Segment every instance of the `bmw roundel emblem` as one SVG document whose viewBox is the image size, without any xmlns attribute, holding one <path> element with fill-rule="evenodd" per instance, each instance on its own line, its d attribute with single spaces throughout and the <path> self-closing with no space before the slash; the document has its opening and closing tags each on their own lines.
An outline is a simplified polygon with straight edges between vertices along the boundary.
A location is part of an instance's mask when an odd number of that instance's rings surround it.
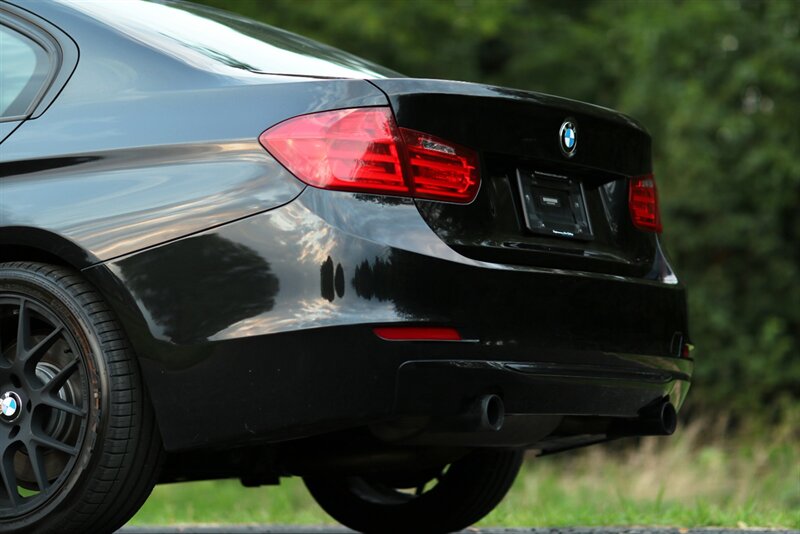
<svg viewBox="0 0 800 534">
<path fill-rule="evenodd" d="M 20 400 L 18 395 L 13 392 L 5 392 L 0 398 L 0 417 L 7 421 L 14 421 L 19 414 Z"/>
<path fill-rule="evenodd" d="M 559 133 L 560 147 L 563 154 L 567 157 L 571 157 L 575 155 L 578 140 L 577 135 L 577 128 L 573 120 L 568 119 L 562 123 Z"/>
</svg>

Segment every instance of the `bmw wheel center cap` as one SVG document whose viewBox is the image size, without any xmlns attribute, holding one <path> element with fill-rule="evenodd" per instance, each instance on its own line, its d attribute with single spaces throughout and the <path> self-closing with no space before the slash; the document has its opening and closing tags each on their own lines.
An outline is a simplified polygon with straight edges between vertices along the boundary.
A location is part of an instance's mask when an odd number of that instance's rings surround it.
<svg viewBox="0 0 800 534">
<path fill-rule="evenodd" d="M 561 152 L 567 157 L 572 157 L 575 153 L 577 146 L 578 139 L 577 136 L 577 128 L 574 121 L 568 119 L 562 123 L 559 133 Z"/>
<path fill-rule="evenodd" d="M 21 401 L 19 396 L 15 393 L 11 391 L 3 393 L 0 397 L 0 417 L 3 421 L 8 422 L 14 421 L 20 414 L 21 410 Z"/>
</svg>

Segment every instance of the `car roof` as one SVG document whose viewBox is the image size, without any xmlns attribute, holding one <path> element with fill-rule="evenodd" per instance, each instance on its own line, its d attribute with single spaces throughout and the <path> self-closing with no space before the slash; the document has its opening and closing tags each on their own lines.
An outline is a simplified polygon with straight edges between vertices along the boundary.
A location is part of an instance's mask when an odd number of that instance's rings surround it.
<svg viewBox="0 0 800 534">
<path fill-rule="evenodd" d="M 117 0 L 113 1 L 50 0 L 19 6 L 37 12 L 49 4 L 67 8 L 91 19 L 94 23 L 107 27 L 117 34 L 196 68 L 219 75 L 243 77 L 254 74 L 274 74 L 309 77 L 336 78 L 377 78 L 402 76 L 393 71 L 348 53 L 293 33 L 224 11 L 180 0 Z M 64 11 L 43 9 L 49 14 Z"/>
</svg>

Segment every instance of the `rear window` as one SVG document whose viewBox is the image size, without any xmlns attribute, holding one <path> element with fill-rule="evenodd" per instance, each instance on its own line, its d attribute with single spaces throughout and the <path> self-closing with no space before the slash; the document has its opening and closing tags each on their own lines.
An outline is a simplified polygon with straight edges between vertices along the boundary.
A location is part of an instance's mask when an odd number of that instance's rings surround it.
<svg viewBox="0 0 800 534">
<path fill-rule="evenodd" d="M 71 6 L 144 43 L 206 69 L 219 70 L 239 69 L 257 73 L 283 74 L 305 76 L 347 78 L 368 78 L 399 77 L 398 73 L 334 48 L 277 28 L 218 10 L 184 2 L 132 0 L 98 1 L 64 0 Z"/>
<path fill-rule="evenodd" d="M 42 88 L 47 78 L 50 64 L 45 50 L 31 39 L 5 26 L 0 25 L 0 118 L 17 117 L 25 115 Z"/>
</svg>

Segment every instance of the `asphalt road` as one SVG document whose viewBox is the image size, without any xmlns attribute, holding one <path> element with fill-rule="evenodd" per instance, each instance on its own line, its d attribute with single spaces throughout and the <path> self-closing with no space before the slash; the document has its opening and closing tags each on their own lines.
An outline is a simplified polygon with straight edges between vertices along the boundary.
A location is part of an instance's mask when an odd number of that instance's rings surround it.
<svg viewBox="0 0 800 534">
<path fill-rule="evenodd" d="M 640 528 L 597 528 L 472 528 L 462 531 L 462 534 L 800 534 L 800 530 L 732 529 L 718 529 Z M 283 527 L 254 525 L 256 526 L 186 526 L 164 527 L 127 527 L 120 530 L 117 534 L 353 534 L 353 530 L 337 527 Z"/>
</svg>

